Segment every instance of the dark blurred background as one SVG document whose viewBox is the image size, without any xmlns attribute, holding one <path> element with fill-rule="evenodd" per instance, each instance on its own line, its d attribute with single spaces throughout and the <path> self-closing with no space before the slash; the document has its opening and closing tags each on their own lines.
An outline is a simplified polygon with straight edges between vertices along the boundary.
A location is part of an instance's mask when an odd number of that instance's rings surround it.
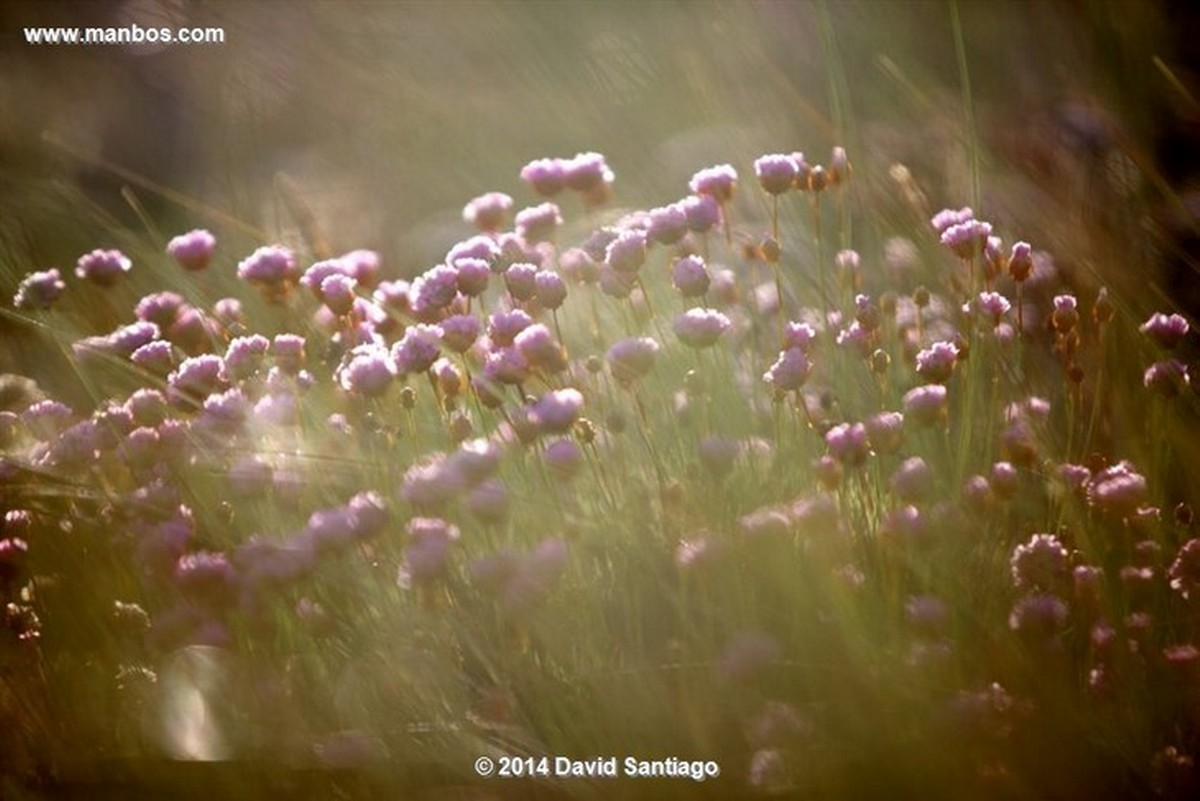
<svg viewBox="0 0 1200 801">
<path fill-rule="evenodd" d="M 239 2 L 10 2 L 0 3 L 0 297 L 9 300 L 20 276 L 34 269 L 69 268 L 92 247 L 120 245 L 159 253 L 168 236 L 196 226 L 210 227 L 223 241 L 220 269 L 228 270 L 262 240 L 281 240 L 302 246 L 294 209 L 309 208 L 334 250 L 374 247 L 394 275 L 417 273 L 437 261 L 450 243 L 467 233 L 459 212 L 468 198 L 494 188 L 531 202 L 516 173 L 531 158 L 595 150 L 605 153 L 617 176 L 617 204 L 632 207 L 661 204 L 685 194 L 687 178 L 699 167 L 728 160 L 750 177 L 752 159 L 765 152 L 801 150 L 821 162 L 835 143 L 846 145 L 856 166 L 857 244 L 870 261 L 900 222 L 889 165 L 904 163 L 933 208 L 974 203 L 1006 233 L 1052 251 L 1071 282 L 1109 282 L 1198 309 L 1195 241 L 1198 108 L 1196 12 L 1192 6 L 1118 0 L 958 3 L 962 37 L 972 85 L 976 142 L 967 128 L 952 5 L 946 2 L 497 2 L 491 0 L 383 3 Z M 134 22 L 143 26 L 221 26 L 226 34 L 222 45 L 39 47 L 24 43 L 23 26 L 105 26 Z M 972 178 L 972 153 L 978 153 L 980 197 Z"/>
</svg>

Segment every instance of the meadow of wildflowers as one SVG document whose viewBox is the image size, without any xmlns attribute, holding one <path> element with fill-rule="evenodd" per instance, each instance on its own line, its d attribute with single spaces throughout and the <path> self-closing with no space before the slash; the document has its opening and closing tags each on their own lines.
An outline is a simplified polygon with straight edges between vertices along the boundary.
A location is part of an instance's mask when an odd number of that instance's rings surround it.
<svg viewBox="0 0 1200 801">
<path fill-rule="evenodd" d="M 390 786 L 413 764 L 436 765 L 447 781 L 471 783 L 476 756 L 612 755 L 716 761 L 720 778 L 603 785 L 534 775 L 534 785 L 557 795 L 812 792 L 832 796 L 1187 797 L 1197 789 L 1193 760 L 1200 742 L 1200 549 L 1186 455 L 1166 433 L 1195 418 L 1187 320 L 1169 308 L 1145 317 L 1106 292 L 1079 297 L 1057 279 L 1053 255 L 961 207 L 890 234 L 885 255 L 853 251 L 852 160 L 838 147 L 826 161 L 796 151 L 698 169 L 688 186 L 665 187 L 662 207 L 614 212 L 620 179 L 597 152 L 514 165 L 512 183 L 466 203 L 460 239 L 437 265 L 404 280 L 368 250 L 322 260 L 280 243 L 237 254 L 206 229 L 183 233 L 134 257 L 109 248 L 82 254 L 75 269 L 30 270 L 3 313 L 67 353 L 93 403 L 72 407 L 16 376 L 5 377 L 1 434 L 4 772 L 35 788 L 83 762 L 135 756 L 323 768 Z M 112 329 L 79 331 L 72 315 L 84 305 L 106 309 Z M 138 296 L 127 283 L 139 273 L 170 277 L 169 289 Z"/>
<path fill-rule="evenodd" d="M 225 47 L 5 49 L 0 92 L 0 196 L 0 798 L 1193 798 L 1200 797 L 1200 581 L 1197 299 L 1194 269 L 1197 193 L 1186 188 L 1199 115 L 1182 5 L 961 3 L 442 3 L 370 4 L 0 3 L 5 26 L 123 24 L 146 15 L 227 28 Z M 597 774 L 565 776 L 556 756 Z"/>
</svg>

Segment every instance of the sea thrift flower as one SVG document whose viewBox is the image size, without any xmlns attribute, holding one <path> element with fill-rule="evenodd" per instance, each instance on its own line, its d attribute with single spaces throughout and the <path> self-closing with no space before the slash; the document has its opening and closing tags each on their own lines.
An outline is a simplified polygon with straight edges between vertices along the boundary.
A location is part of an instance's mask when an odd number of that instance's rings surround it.
<svg viewBox="0 0 1200 801">
<path fill-rule="evenodd" d="M 943 384 L 951 377 L 960 350 L 953 342 L 934 342 L 929 348 L 921 350 L 916 357 L 916 372 L 931 383 Z"/>
<path fill-rule="evenodd" d="M 541 270 L 535 276 L 536 299 L 539 305 L 545 309 L 554 310 L 560 308 L 567 296 L 567 288 L 563 279 L 558 273 L 548 270 Z"/>
<path fill-rule="evenodd" d="M 808 322 L 788 321 L 785 327 L 784 336 L 784 348 L 798 348 L 807 353 L 815 342 L 817 338 L 817 332 Z"/>
<path fill-rule="evenodd" d="M 660 346 L 654 339 L 646 337 L 624 339 L 616 343 L 608 350 L 606 357 L 613 375 L 620 382 L 629 383 L 647 374 L 654 365 Z"/>
<path fill-rule="evenodd" d="M 647 249 L 647 237 L 645 231 L 628 229 L 623 231 L 607 246 L 605 253 L 605 263 L 618 273 L 636 273 L 645 262 Z"/>
<path fill-rule="evenodd" d="M 1024 637 L 1036 642 L 1044 642 L 1050 640 L 1062 631 L 1067 622 L 1069 613 L 1067 605 L 1057 596 L 1046 594 L 1037 594 L 1024 597 L 1017 601 L 1009 617 L 1009 627 Z"/>
<path fill-rule="evenodd" d="M 569 432 L 578 418 L 584 404 L 583 395 L 576 389 L 568 388 L 547 393 L 533 406 L 532 416 L 537 426 L 544 432 L 562 434 Z"/>
<path fill-rule="evenodd" d="M 790 347 L 781 352 L 777 359 L 763 375 L 763 380 L 777 389 L 784 392 L 797 390 L 805 383 L 812 369 L 812 365 L 804 351 L 798 347 Z"/>
<path fill-rule="evenodd" d="M 351 276 L 340 274 L 333 274 L 324 278 L 321 282 L 319 290 L 320 299 L 333 314 L 340 316 L 345 316 L 352 310 L 357 296 L 355 291 L 357 283 Z"/>
<path fill-rule="evenodd" d="M 258 372 L 264 362 L 266 354 L 270 346 L 270 341 L 261 335 L 256 334 L 248 336 L 235 338 L 229 344 L 224 359 L 226 368 L 231 379 L 238 380 L 252 376 Z"/>
<path fill-rule="evenodd" d="M 0 539 L 0 581 L 8 581 L 19 575 L 23 568 L 29 548 L 28 544 L 25 540 L 18 537 L 5 537 Z"/>
<path fill-rule="evenodd" d="M 407 328 L 403 338 L 393 346 L 391 354 L 397 372 L 401 375 L 426 372 L 440 355 L 439 349 L 441 336 L 441 327 L 420 324 Z"/>
<path fill-rule="evenodd" d="M 409 521 L 408 528 L 410 542 L 406 548 L 399 583 L 402 587 L 431 584 L 445 577 L 447 571 L 451 546 L 460 537 L 458 528 L 440 519 L 418 517 Z"/>
<path fill-rule="evenodd" d="M 457 243 L 449 249 L 444 260 L 445 264 L 457 268 L 461 259 L 477 259 L 489 264 L 493 263 L 500 255 L 500 247 L 492 237 L 481 235 L 476 235 Z"/>
<path fill-rule="evenodd" d="M 166 341 L 156 340 L 143 345 L 130 354 L 129 358 L 132 363 L 142 369 L 156 376 L 165 376 L 174 369 L 175 359 L 172 344 Z"/>
<path fill-rule="evenodd" d="M 487 334 L 490 340 L 496 345 L 505 346 L 511 345 L 518 334 L 526 328 L 533 324 L 532 318 L 522 310 L 518 309 L 506 312 L 497 312 L 490 315 L 487 328 Z"/>
<path fill-rule="evenodd" d="M 688 229 L 693 232 L 702 234 L 707 232 L 718 225 L 721 219 L 721 211 L 718 203 L 713 197 L 706 195 L 693 195 L 683 200 L 682 205 L 687 221 Z"/>
<path fill-rule="evenodd" d="M 1016 468 L 1009 462 L 1000 461 L 995 463 L 992 468 L 990 478 L 990 484 L 997 496 L 1003 500 L 1010 500 L 1015 496 L 1019 486 L 1019 474 Z"/>
<path fill-rule="evenodd" d="M 738 528 L 741 534 L 748 539 L 755 540 L 779 539 L 787 536 L 792 531 L 792 520 L 785 510 L 767 507 L 757 510 L 738 519 Z"/>
<path fill-rule="evenodd" d="M 530 365 L 522 354 L 514 347 L 501 347 L 488 353 L 484 362 L 483 378 L 496 384 L 517 385 L 525 383 L 530 377 Z"/>
<path fill-rule="evenodd" d="M 684 298 L 690 298 L 703 297 L 708 291 L 710 284 L 710 278 L 707 268 L 703 259 L 696 255 L 688 255 L 674 261 L 672 267 L 672 283 Z"/>
<path fill-rule="evenodd" d="M 216 321 L 221 325 L 228 328 L 244 324 L 244 315 L 241 302 L 235 298 L 222 298 L 215 302 L 213 309 L 213 314 Z"/>
<path fill-rule="evenodd" d="M 948 209 L 944 209 L 936 214 L 931 220 L 931 225 L 936 232 L 940 235 L 952 226 L 966 222 L 974 219 L 974 211 L 969 207 L 964 207 L 958 210 Z"/>
<path fill-rule="evenodd" d="M 673 327 L 675 334 L 683 344 L 698 349 L 712 346 L 732 325 L 728 317 L 720 312 L 712 309 L 694 308 L 679 315 L 675 318 Z"/>
<path fill-rule="evenodd" d="M 1065 334 L 1073 330 L 1078 321 L 1077 300 L 1073 295 L 1063 294 L 1054 297 L 1053 302 L 1054 309 L 1051 320 L 1056 331 L 1061 334 Z"/>
<path fill-rule="evenodd" d="M 198 271 L 205 269 L 210 263 L 216 247 L 216 239 L 209 231 L 202 229 L 196 229 L 189 232 L 173 237 L 168 244 L 166 250 L 185 270 Z"/>
<path fill-rule="evenodd" d="M 227 379 L 225 364 L 221 357 L 209 353 L 185 359 L 167 379 L 172 396 L 189 398 L 197 400 L 224 389 Z"/>
<path fill-rule="evenodd" d="M 1189 331 L 1189 325 L 1186 319 L 1177 314 L 1166 315 L 1162 313 L 1155 313 L 1144 323 L 1139 327 L 1139 331 L 1144 334 L 1162 350 L 1172 350 L 1185 338 Z"/>
<path fill-rule="evenodd" d="M 475 198 L 466 204 L 462 214 L 464 221 L 486 232 L 498 231 L 504 227 L 509 213 L 513 205 L 513 199 L 509 195 L 499 192 L 489 192 Z"/>
<path fill-rule="evenodd" d="M 520 172 L 520 178 L 526 183 L 537 193 L 550 198 L 562 191 L 566 187 L 565 163 L 560 159 L 543 158 L 532 161 L 525 165 Z"/>
<path fill-rule="evenodd" d="M 836 425 L 825 434 L 825 441 L 830 453 L 839 463 L 851 467 L 856 467 L 864 463 L 869 453 L 866 428 L 862 423 Z"/>
<path fill-rule="evenodd" d="M 469 298 L 476 297 L 484 293 L 489 285 L 491 274 L 490 265 L 485 260 L 474 258 L 461 258 L 454 263 L 453 267 L 457 271 L 456 278 L 458 291 L 464 296 Z"/>
<path fill-rule="evenodd" d="M 1031 247 L 1027 242 L 1020 241 L 1015 243 L 1012 247 L 1008 261 L 1008 272 L 1013 281 L 1019 284 L 1028 279 L 1033 268 L 1033 263 Z"/>
<path fill-rule="evenodd" d="M 1087 497 L 1090 505 L 1115 517 L 1125 517 L 1135 512 L 1145 499 L 1147 492 L 1147 483 L 1145 478 L 1134 471 L 1128 462 L 1122 461 L 1094 475 L 1087 484 Z"/>
<path fill-rule="evenodd" d="M 880 412 L 866 419 L 864 423 L 872 450 L 878 454 L 891 454 L 899 450 L 904 441 L 904 416 L 898 412 Z"/>
<path fill-rule="evenodd" d="M 112 352 L 127 358 L 139 348 L 159 338 L 160 331 L 158 326 L 153 323 L 142 321 L 138 321 L 118 328 L 106 337 L 107 343 Z"/>
<path fill-rule="evenodd" d="M 1018 546 L 1014 549 L 1010 562 L 1014 585 L 1020 589 L 1031 589 L 1052 590 L 1062 583 L 1067 576 L 1069 557 L 1068 551 L 1053 534 L 1036 534 L 1026 543 Z"/>
<path fill-rule="evenodd" d="M 1170 587 L 1186 599 L 1191 600 L 1193 594 L 1200 590 L 1200 539 L 1193 538 L 1184 543 L 1180 548 L 1168 571 L 1168 577 L 1170 581 Z"/>
<path fill-rule="evenodd" d="M 528 301 L 535 297 L 537 290 L 536 284 L 537 266 L 529 263 L 518 262 L 509 266 L 503 275 L 506 288 L 514 300 L 521 301 Z"/>
<path fill-rule="evenodd" d="M 940 242 L 961 259 L 968 259 L 974 256 L 985 244 L 992 231 L 992 226 L 988 223 L 973 219 L 951 225 L 941 232 Z"/>
<path fill-rule="evenodd" d="M 226 555 L 222 553 L 200 551 L 181 556 L 176 564 L 174 575 L 176 583 L 183 592 L 195 600 L 211 605 L 221 605 L 233 600 L 231 593 L 235 578 L 234 570 Z"/>
<path fill-rule="evenodd" d="M 651 209 L 648 213 L 648 224 L 646 232 L 650 240 L 663 245 L 673 245 L 679 242 L 688 232 L 688 216 L 682 201 L 667 206 Z"/>
<path fill-rule="evenodd" d="M 694 174 L 689 183 L 689 188 L 695 195 L 712 197 L 716 201 L 722 204 L 732 200 L 736 187 L 738 176 L 736 170 L 728 164 L 723 164 L 703 169 Z"/>
<path fill-rule="evenodd" d="M 502 522 L 506 519 L 510 507 L 508 491 L 505 485 L 498 479 L 492 479 L 486 480 L 471 488 L 467 493 L 463 501 L 464 508 L 475 518 L 486 524 L 497 524 Z"/>
<path fill-rule="evenodd" d="M 496 238 L 496 244 L 499 249 L 499 254 L 492 264 L 493 271 L 502 273 L 509 265 L 520 262 L 528 262 L 540 267 L 546 259 L 547 250 L 539 246 L 542 242 L 525 238 L 519 233 L 506 232 L 499 234 Z"/>
<path fill-rule="evenodd" d="M 119 278 L 131 269 L 131 262 L 121 251 L 113 249 L 109 250 L 97 249 L 80 257 L 77 263 L 76 272 L 77 277 L 90 281 L 99 286 L 106 287 L 114 285 Z"/>
<path fill-rule="evenodd" d="M 442 342 L 449 350 L 459 353 L 464 353 L 474 345 L 480 333 L 481 325 L 479 319 L 473 315 L 455 315 L 443 319 L 439 325 L 442 330 Z"/>
<path fill-rule="evenodd" d="M 674 561 L 681 570 L 696 571 L 706 566 L 718 563 L 725 552 L 722 543 L 716 542 L 702 531 L 699 536 L 688 539 L 680 540 L 674 551 Z"/>
<path fill-rule="evenodd" d="M 23 310 L 42 310 L 49 309 L 65 289 L 60 271 L 56 269 L 35 272 L 25 276 L 19 285 L 13 300 L 14 307 Z"/>
<path fill-rule="evenodd" d="M 277 297 L 285 291 L 288 286 L 297 282 L 299 275 L 293 252 L 288 248 L 278 245 L 262 246 L 238 264 L 237 271 L 238 278 L 257 285 L 267 291 L 270 297 Z"/>
<path fill-rule="evenodd" d="M 839 347 L 843 347 L 849 349 L 862 359 L 868 358 L 874 350 L 875 339 L 870 331 L 855 320 L 846 328 L 838 332 L 836 343 Z"/>
<path fill-rule="evenodd" d="M 166 398 L 159 390 L 148 388 L 143 388 L 134 392 L 125 402 L 125 408 L 129 411 L 132 423 L 136 426 L 154 426 L 159 424 L 169 415 L 170 411 Z"/>
<path fill-rule="evenodd" d="M 387 350 L 379 346 L 359 346 L 352 351 L 335 374 L 335 378 L 344 391 L 367 397 L 378 397 L 386 392 L 396 374 L 396 369 L 393 361 Z"/>
<path fill-rule="evenodd" d="M 553 335 L 545 325 L 534 324 L 521 331 L 514 340 L 514 346 L 531 368 L 547 373 L 557 373 L 567 368 L 568 360 L 564 348 L 555 340 Z"/>
<path fill-rule="evenodd" d="M 905 419 L 909 420 L 922 425 L 932 425 L 945 419 L 947 404 L 947 391 L 945 386 L 941 384 L 929 384 L 912 389 L 903 396 L 903 406 Z"/>
<path fill-rule="evenodd" d="M 186 305 L 185 299 L 180 295 L 173 292 L 166 291 L 149 294 L 139 300 L 134 309 L 134 315 L 140 320 L 155 324 L 161 329 L 169 328 L 176 320 L 180 312 Z"/>
<path fill-rule="evenodd" d="M 566 186 L 573 190 L 584 193 L 593 193 L 614 182 L 614 174 L 608 166 L 603 155 L 593 152 L 580 153 L 563 163 L 563 175 Z"/>
<path fill-rule="evenodd" d="M 778 154 L 760 156 L 754 163 L 755 174 L 764 190 L 769 194 L 776 195 L 782 194 L 791 189 L 799 169 L 795 159 L 790 155 Z"/>
<path fill-rule="evenodd" d="M 890 482 L 891 489 L 902 502 L 909 503 L 919 503 L 929 498 L 932 494 L 934 487 L 934 478 L 933 471 L 921 457 L 912 457 L 902 462 L 892 475 Z"/>
<path fill-rule="evenodd" d="M 558 439 L 546 446 L 543 455 L 543 460 L 552 473 L 564 481 L 569 480 L 577 476 L 584 466 L 584 454 L 573 439 Z"/>
<path fill-rule="evenodd" d="M 994 327 L 999 325 L 1003 316 L 1010 310 L 1011 304 L 1002 294 L 994 292 L 981 292 L 976 300 L 976 308 L 981 316 L 989 320 Z"/>
<path fill-rule="evenodd" d="M 1144 373 L 1144 386 L 1148 389 L 1166 397 L 1175 397 L 1190 385 L 1190 377 L 1187 367 L 1181 362 L 1175 359 L 1169 359 L 1152 364 Z"/>
<path fill-rule="evenodd" d="M 276 335 L 270 346 L 271 355 L 274 357 L 275 363 L 281 370 L 290 375 L 296 375 L 306 364 L 305 338 L 295 334 L 284 334 Z"/>
<path fill-rule="evenodd" d="M 515 231 L 524 240 L 530 243 L 536 243 L 550 240 L 563 221 L 559 208 L 556 204 L 548 202 L 532 207 L 526 208 L 517 213 L 515 220 Z"/>
<path fill-rule="evenodd" d="M 446 265 L 436 265 L 423 273 L 414 280 L 409 288 L 410 304 L 413 314 L 420 316 L 433 314 L 451 305 L 458 293 L 458 274 L 455 269 Z"/>
</svg>

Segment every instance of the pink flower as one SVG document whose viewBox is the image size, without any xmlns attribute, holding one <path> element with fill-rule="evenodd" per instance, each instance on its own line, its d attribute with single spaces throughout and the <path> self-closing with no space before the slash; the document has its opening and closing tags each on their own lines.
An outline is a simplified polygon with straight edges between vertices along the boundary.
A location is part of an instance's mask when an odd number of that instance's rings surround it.
<svg viewBox="0 0 1200 801">
<path fill-rule="evenodd" d="M 185 270 L 196 271 L 205 269 L 211 261 L 216 245 L 216 239 L 209 231 L 202 229 L 196 229 L 172 238 L 168 244 L 166 250 Z"/>
</svg>

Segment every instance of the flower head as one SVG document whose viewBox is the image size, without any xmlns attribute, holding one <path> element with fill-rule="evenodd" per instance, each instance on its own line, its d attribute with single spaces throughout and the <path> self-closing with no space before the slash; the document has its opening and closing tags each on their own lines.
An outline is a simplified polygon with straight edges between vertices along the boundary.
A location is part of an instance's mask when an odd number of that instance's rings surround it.
<svg viewBox="0 0 1200 801">
<path fill-rule="evenodd" d="M 1177 314 L 1168 315 L 1161 313 L 1155 313 L 1144 323 L 1139 327 L 1139 331 L 1148 337 L 1162 350 L 1172 350 L 1185 338 L 1189 331 L 1189 325 L 1186 319 Z"/>
<path fill-rule="evenodd" d="M 796 161 L 793 156 L 785 154 L 774 154 L 761 156 L 754 163 L 755 174 L 764 190 L 769 194 L 776 195 L 782 194 L 791 189 L 799 169 Z"/>
<path fill-rule="evenodd" d="M 777 359 L 763 375 L 763 380 L 777 389 L 785 392 L 799 389 L 805 383 L 812 369 L 811 362 L 803 349 L 799 347 L 789 347 L 781 352 Z"/>
<path fill-rule="evenodd" d="M 426 372 L 440 355 L 441 328 L 437 326 L 418 324 L 409 327 L 400 341 L 393 346 L 391 354 L 397 372 L 402 375 Z"/>
<path fill-rule="evenodd" d="M 513 205 L 513 200 L 511 196 L 500 192 L 490 192 L 479 196 L 467 203 L 463 210 L 463 220 L 483 231 L 490 232 L 498 231 L 504 227 L 509 213 Z"/>
<path fill-rule="evenodd" d="M 682 205 L 687 221 L 688 229 L 693 232 L 703 234 L 720 224 L 721 212 L 719 203 L 711 195 L 692 195 L 682 201 Z"/>
<path fill-rule="evenodd" d="M 694 255 L 689 255 L 675 260 L 672 265 L 672 283 L 684 298 L 703 297 L 708 291 L 711 281 L 706 264 L 700 256 Z"/>
<path fill-rule="evenodd" d="M 198 271 L 205 269 L 210 263 L 216 247 L 216 238 L 209 231 L 202 229 L 196 229 L 174 237 L 168 243 L 166 250 L 185 270 Z"/>
<path fill-rule="evenodd" d="M 550 392 L 542 396 L 532 409 L 532 417 L 536 425 L 544 432 L 562 434 L 569 432 L 578 418 L 584 404 L 583 395 L 576 389 L 569 388 Z"/>
<path fill-rule="evenodd" d="M 365 345 L 352 350 L 335 375 L 337 382 L 345 391 L 366 397 L 378 397 L 386 392 L 396 374 L 396 369 L 392 357 L 384 347 Z"/>
<path fill-rule="evenodd" d="M 12 302 L 16 308 L 23 310 L 44 310 L 50 308 L 66 288 L 59 269 L 52 269 L 45 271 L 33 272 L 22 279 Z"/>
<path fill-rule="evenodd" d="M 535 206 L 526 208 L 517 213 L 515 220 L 515 231 L 521 238 L 530 243 L 536 243 L 550 240 L 563 221 L 559 208 L 555 203 L 548 202 Z"/>
<path fill-rule="evenodd" d="M 905 418 L 923 425 L 931 425 L 943 419 L 946 413 L 948 396 L 946 387 L 941 384 L 928 384 L 912 389 L 903 396 L 903 406 Z"/>
<path fill-rule="evenodd" d="M 1065 580 L 1068 574 L 1069 553 L 1058 538 L 1051 534 L 1034 534 L 1027 543 L 1019 545 L 1014 549 L 1010 562 L 1011 570 L 1015 586 L 1020 589 L 1030 589 L 1053 590 Z"/>
<path fill-rule="evenodd" d="M 677 243 L 688 233 L 688 216 L 682 202 L 677 202 L 667 206 L 651 209 L 648 213 L 648 225 L 646 231 L 648 237 L 655 242 L 664 245 L 672 245 Z"/>
<path fill-rule="evenodd" d="M 654 339 L 646 337 L 624 339 L 616 343 L 608 350 L 606 357 L 613 375 L 618 381 L 629 383 L 647 374 L 654 365 L 660 346 Z"/>
<path fill-rule="evenodd" d="M 736 170 L 728 164 L 723 164 L 703 169 L 694 174 L 689 183 L 689 189 L 696 195 L 711 197 L 720 204 L 731 200 L 736 188 L 738 176 Z"/>
<path fill-rule="evenodd" d="M 523 167 L 520 172 L 520 178 L 525 182 L 537 193 L 550 198 L 562 191 L 566 185 L 566 174 L 565 164 L 562 159 L 554 158 L 542 158 L 530 162 Z"/>
<path fill-rule="evenodd" d="M 679 315 L 675 318 L 673 327 L 675 334 L 683 344 L 698 349 L 712 346 L 732 326 L 729 318 L 721 312 L 712 309 L 694 308 Z"/>
<path fill-rule="evenodd" d="M 614 176 L 603 155 L 593 152 L 580 153 L 563 163 L 563 177 L 566 187 L 579 192 L 588 193 L 594 192 L 613 182 Z"/>
<path fill-rule="evenodd" d="M 103 287 L 113 286 L 117 280 L 131 269 L 131 260 L 120 251 L 113 249 L 108 250 L 97 249 L 80 257 L 77 263 L 76 272 L 77 277 L 84 279 Z"/>
<path fill-rule="evenodd" d="M 848 424 L 844 423 L 833 427 L 825 434 L 825 441 L 831 455 L 842 464 L 851 467 L 856 467 L 864 463 L 869 453 L 866 427 L 861 423 Z"/>
<path fill-rule="evenodd" d="M 953 342 L 934 342 L 930 347 L 922 350 L 916 355 L 916 372 L 931 383 L 943 383 L 949 379 L 953 372 L 959 353 L 959 349 Z"/>
<path fill-rule="evenodd" d="M 647 236 L 644 230 L 627 229 L 620 232 L 616 238 L 607 246 L 605 253 L 605 263 L 618 273 L 636 273 L 645 262 L 647 249 Z"/>
</svg>

